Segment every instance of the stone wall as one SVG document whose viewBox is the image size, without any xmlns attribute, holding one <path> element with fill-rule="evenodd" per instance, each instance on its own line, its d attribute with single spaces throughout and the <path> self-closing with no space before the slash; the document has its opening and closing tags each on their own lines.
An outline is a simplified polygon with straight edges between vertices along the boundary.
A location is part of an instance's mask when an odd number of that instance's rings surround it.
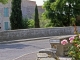
<svg viewBox="0 0 80 60">
<path fill-rule="evenodd" d="M 66 35 L 70 35 L 74 34 L 74 28 L 72 27 L 55 27 L 53 28 L 39 28 L 25 29 L 15 30 L 11 30 L 0 32 L 0 40 L 9 40 L 22 39 L 31 38 L 42 37 L 53 36 Z M 79 32 L 80 34 L 80 27 L 77 28 Z"/>
</svg>

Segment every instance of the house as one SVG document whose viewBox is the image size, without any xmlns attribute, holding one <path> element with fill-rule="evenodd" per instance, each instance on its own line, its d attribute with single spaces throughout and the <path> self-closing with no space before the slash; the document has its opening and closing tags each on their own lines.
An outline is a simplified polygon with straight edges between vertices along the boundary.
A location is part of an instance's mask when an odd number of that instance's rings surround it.
<svg viewBox="0 0 80 60">
<path fill-rule="evenodd" d="M 11 1 L 8 2 L 8 3 L 4 5 L 5 4 L 0 3 L 0 31 L 9 30 L 10 28 L 10 23 L 9 18 L 11 10 L 11 2 L 10 4 Z"/>
<path fill-rule="evenodd" d="M 38 11 L 40 15 L 44 12 L 44 8 L 43 10 L 42 6 L 38 6 Z"/>
<path fill-rule="evenodd" d="M 10 19 L 9 19 L 11 12 L 11 0 L 8 0 L 10 1 L 6 4 L 4 4 L 0 3 L 0 31 L 10 30 L 11 29 L 10 24 Z M 36 2 L 35 1 L 23 0 L 22 1 L 21 6 L 22 14 L 23 18 L 27 18 L 26 17 L 30 19 L 33 19 L 35 11 Z M 41 14 L 44 10 L 43 11 L 42 6 L 38 6 L 39 13 Z"/>
<path fill-rule="evenodd" d="M 26 17 L 30 19 L 33 18 L 35 11 L 36 2 L 35 1 L 23 0 L 22 0 L 22 4 L 21 9 L 22 7 L 22 13 L 23 17 Z"/>
<path fill-rule="evenodd" d="M 10 26 L 10 19 L 9 19 L 11 11 L 11 0 L 6 4 L 5 5 L 1 3 L 0 4 L 0 31 L 10 30 L 11 29 Z M 30 18 L 32 17 L 32 14 L 34 14 L 34 11 L 36 3 L 35 1 L 22 0 L 21 9 L 22 9 L 22 13 L 23 17 L 27 17 L 26 16 Z"/>
</svg>

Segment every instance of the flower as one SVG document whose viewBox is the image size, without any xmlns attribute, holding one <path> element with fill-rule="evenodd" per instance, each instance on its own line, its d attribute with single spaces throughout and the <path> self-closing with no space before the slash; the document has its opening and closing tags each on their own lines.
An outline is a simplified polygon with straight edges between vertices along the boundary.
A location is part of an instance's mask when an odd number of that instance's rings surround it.
<svg viewBox="0 0 80 60">
<path fill-rule="evenodd" d="M 73 40 L 70 40 L 70 43 L 73 43 Z"/>
<path fill-rule="evenodd" d="M 72 42 L 73 44 L 73 40 L 74 40 L 76 36 L 73 36 L 69 38 L 71 44 Z"/>
<path fill-rule="evenodd" d="M 73 39 L 74 41 L 75 36 L 73 36 L 69 38 L 71 44 L 72 42 L 73 44 Z"/>
<path fill-rule="evenodd" d="M 69 38 L 70 42 L 72 40 L 74 40 L 74 36 L 73 36 Z"/>
<path fill-rule="evenodd" d="M 64 45 L 68 44 L 70 42 L 71 46 L 70 44 L 68 51 L 69 49 L 68 54 L 68 55 L 72 57 L 72 60 L 74 59 L 75 60 L 80 60 L 80 35 L 78 34 L 75 36 L 73 36 L 68 39 L 68 40 L 64 39 L 61 41 L 61 44 Z M 69 42 L 67 41 L 69 40 Z"/>
<path fill-rule="evenodd" d="M 61 44 L 64 45 L 68 44 L 68 41 L 65 39 L 61 41 Z"/>
</svg>

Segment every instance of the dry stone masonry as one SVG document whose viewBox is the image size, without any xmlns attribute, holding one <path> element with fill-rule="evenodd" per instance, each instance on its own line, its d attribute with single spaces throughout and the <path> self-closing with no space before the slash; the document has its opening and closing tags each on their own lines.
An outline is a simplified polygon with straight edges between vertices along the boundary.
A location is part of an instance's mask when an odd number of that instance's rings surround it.
<svg viewBox="0 0 80 60">
<path fill-rule="evenodd" d="M 74 28 L 72 27 L 54 27 L 52 28 L 39 28 L 25 29 L 15 30 L 11 30 L 0 32 L 0 40 L 9 40 L 22 39 L 33 38 L 42 37 L 55 36 L 68 35 L 73 35 L 74 33 Z M 78 26 L 77 28 L 80 34 L 80 27 Z"/>
</svg>

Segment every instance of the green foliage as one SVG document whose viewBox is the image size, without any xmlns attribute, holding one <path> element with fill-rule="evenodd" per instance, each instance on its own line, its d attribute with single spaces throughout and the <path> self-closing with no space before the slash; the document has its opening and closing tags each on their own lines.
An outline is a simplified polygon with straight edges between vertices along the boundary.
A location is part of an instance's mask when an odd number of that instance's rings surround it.
<svg viewBox="0 0 80 60">
<path fill-rule="evenodd" d="M 72 17 L 70 20 L 71 20 L 71 26 L 74 25 L 74 24 L 76 20 L 76 19 Z"/>
<path fill-rule="evenodd" d="M 12 9 L 11 7 L 12 10 L 10 18 L 11 28 L 12 29 L 22 29 L 23 27 L 22 15 L 21 6 L 21 0 L 12 0 Z"/>
<path fill-rule="evenodd" d="M 64 39 L 60 42 L 62 43 L 60 44 L 65 45 L 69 43 L 70 45 L 69 44 L 68 54 L 72 59 L 70 60 L 80 60 L 80 34 L 78 33 L 76 25 L 74 27 L 74 33 L 77 34 L 73 36 L 68 39 L 68 40 Z M 73 18 L 72 19 L 74 24 L 75 19 Z"/>
<path fill-rule="evenodd" d="M 52 26 L 49 19 L 45 19 L 41 17 L 40 18 L 40 26 L 41 28 L 52 27 Z"/>
<path fill-rule="evenodd" d="M 34 25 L 34 21 L 35 20 L 32 19 L 28 20 L 28 28 L 34 28 L 35 26 Z"/>
<path fill-rule="evenodd" d="M 62 22 L 61 22 L 56 18 L 60 15 L 58 13 L 54 11 L 51 7 L 52 3 L 54 3 L 55 0 L 47 0 L 46 2 L 45 0 L 43 7 L 45 10 L 45 12 L 43 14 L 44 18 L 52 20 L 50 22 L 51 27 L 52 26 L 62 26 Z"/>
<path fill-rule="evenodd" d="M 35 7 L 35 20 L 34 18 L 35 22 L 35 28 L 40 28 L 39 22 L 39 18 L 38 14 L 39 16 L 38 11 L 37 4 Z"/>
<path fill-rule="evenodd" d="M 35 23 L 33 19 L 31 19 L 23 18 L 23 25 L 24 29 L 27 28 L 35 28 L 34 22 Z M 52 26 L 49 19 L 44 19 L 41 15 L 40 20 L 40 27 L 43 28 L 52 27 Z"/>
<path fill-rule="evenodd" d="M 26 28 L 28 28 L 29 22 L 28 24 L 28 19 L 27 18 L 23 18 L 23 26 L 24 30 Z"/>
<path fill-rule="evenodd" d="M 73 41 L 72 45 L 69 49 L 69 53 L 68 51 L 69 55 L 70 57 L 71 55 L 72 59 L 73 60 L 79 60 L 80 58 L 80 41 L 79 34 L 78 37 L 77 35 Z"/>
<path fill-rule="evenodd" d="M 80 20 L 76 20 L 76 25 L 79 26 L 80 26 Z"/>
<path fill-rule="evenodd" d="M 34 28 L 34 20 L 33 19 L 23 18 L 23 27 L 24 29 L 29 28 Z"/>
<path fill-rule="evenodd" d="M 1 3 L 6 4 L 8 1 L 9 0 L 0 0 Z"/>
<path fill-rule="evenodd" d="M 53 26 L 70 26 L 72 24 L 71 18 L 75 18 L 76 19 L 76 16 L 79 16 L 80 15 L 80 0 L 78 0 L 76 1 L 76 0 L 48 0 L 44 2 L 44 6 L 43 7 L 45 9 L 45 11 L 43 15 L 44 15 L 44 17 L 45 17 L 51 20 L 51 22 Z M 75 22 L 77 23 L 76 21 Z M 78 22 L 78 23 L 80 23 Z"/>
<path fill-rule="evenodd" d="M 64 11 L 64 15 L 63 15 L 65 18 L 67 22 L 66 23 L 68 22 L 68 26 L 72 24 L 72 21 L 69 19 L 74 18 L 76 19 L 76 16 L 80 15 L 80 8 L 79 10 L 80 6 L 80 0 L 75 1 L 77 0 L 54 0 L 56 1 L 52 3 L 51 8 L 52 9 L 56 11 L 59 11 L 61 14 L 60 13 L 60 16 Z M 76 22 L 75 20 L 74 24 Z M 64 23 L 64 22 L 63 21 L 63 23 Z M 62 13 L 61 13 L 61 12 L 62 12 Z"/>
<path fill-rule="evenodd" d="M 52 27 L 50 19 L 46 19 L 46 16 L 45 18 L 43 14 L 41 15 L 39 15 L 40 25 L 41 29 L 42 28 Z"/>
<path fill-rule="evenodd" d="M 65 45 L 69 43 L 70 44 L 68 49 L 68 56 L 70 56 L 72 59 L 71 60 L 80 60 L 80 35 L 77 32 L 76 35 L 69 38 L 68 40 L 64 39 L 61 42 L 62 45 Z M 75 28 L 75 27 L 74 27 Z M 68 40 L 69 40 L 69 41 Z"/>
<path fill-rule="evenodd" d="M 67 0 L 56 0 L 51 4 L 50 8 L 51 6 L 51 9 L 55 10 L 59 9 L 63 7 Z"/>
</svg>

